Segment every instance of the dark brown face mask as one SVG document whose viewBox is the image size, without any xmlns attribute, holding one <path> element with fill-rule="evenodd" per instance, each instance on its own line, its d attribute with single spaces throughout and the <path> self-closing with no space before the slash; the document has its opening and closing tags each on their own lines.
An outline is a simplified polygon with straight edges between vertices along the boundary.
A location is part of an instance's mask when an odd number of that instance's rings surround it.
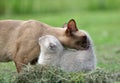
<svg viewBox="0 0 120 83">
<path fill-rule="evenodd" d="M 86 49 L 85 50 L 89 48 L 90 44 L 90 42 L 88 38 L 86 37 L 88 36 L 83 36 L 82 39 L 81 44 L 80 44 L 82 48 Z"/>
<path fill-rule="evenodd" d="M 89 48 L 90 44 L 90 42 L 87 36 L 85 35 L 86 36 L 81 36 L 80 40 L 78 41 L 76 41 L 76 45 L 78 45 L 77 48 L 77 50 L 87 50 Z"/>
<path fill-rule="evenodd" d="M 73 48 L 79 50 L 87 50 L 88 49 L 90 45 L 90 41 L 87 35 L 85 35 L 87 34 L 79 30 L 78 29 L 76 23 L 74 19 L 71 19 L 66 25 L 65 23 L 63 27 L 66 28 L 66 32 L 65 32 L 67 37 L 69 38 L 67 41 L 66 46 L 70 47 L 68 48 Z"/>
</svg>

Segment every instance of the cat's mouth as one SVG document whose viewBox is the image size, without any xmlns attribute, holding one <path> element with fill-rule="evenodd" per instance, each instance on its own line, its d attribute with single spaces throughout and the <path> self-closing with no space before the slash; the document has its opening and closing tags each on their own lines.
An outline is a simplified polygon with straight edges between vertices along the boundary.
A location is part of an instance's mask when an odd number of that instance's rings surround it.
<svg viewBox="0 0 120 83">
<path fill-rule="evenodd" d="M 80 50 L 85 50 L 89 49 L 90 45 L 90 41 L 88 37 L 86 36 L 84 36 L 81 41 L 80 44 L 79 48 L 77 49 Z"/>
</svg>

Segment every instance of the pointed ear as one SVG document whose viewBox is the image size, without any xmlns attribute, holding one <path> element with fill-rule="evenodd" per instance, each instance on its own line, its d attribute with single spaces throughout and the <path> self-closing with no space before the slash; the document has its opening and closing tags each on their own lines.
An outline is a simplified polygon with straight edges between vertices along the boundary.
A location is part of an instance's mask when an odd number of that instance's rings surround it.
<svg viewBox="0 0 120 83">
<path fill-rule="evenodd" d="M 39 44 L 39 46 L 42 40 L 42 37 L 40 37 L 38 41 Z"/>
<path fill-rule="evenodd" d="M 72 19 L 68 22 L 66 32 L 67 35 L 72 35 L 72 32 L 74 32 L 78 31 L 75 20 L 73 19 Z"/>
<path fill-rule="evenodd" d="M 39 45 L 41 45 L 41 41 L 42 43 L 44 41 L 46 37 L 45 36 L 41 36 L 41 38 L 40 36 L 38 41 Z"/>
<path fill-rule="evenodd" d="M 67 23 L 64 23 L 63 28 L 67 28 Z"/>
</svg>

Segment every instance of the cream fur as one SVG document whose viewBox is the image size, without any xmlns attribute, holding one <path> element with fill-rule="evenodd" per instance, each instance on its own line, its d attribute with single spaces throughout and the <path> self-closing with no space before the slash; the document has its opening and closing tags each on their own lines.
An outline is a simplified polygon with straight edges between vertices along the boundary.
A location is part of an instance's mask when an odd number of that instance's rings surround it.
<svg viewBox="0 0 120 83">
<path fill-rule="evenodd" d="M 33 20 L 25 20 L 27 21 L 21 20 L 0 20 L 0 62 L 3 62 L 14 61 L 14 62 L 16 66 L 17 72 L 20 73 L 22 69 L 23 66 L 29 64 L 27 63 L 35 64 L 41 50 L 40 46 L 38 45 L 38 41 L 39 37 L 43 36 L 44 35 L 52 35 L 56 37 L 61 43 L 63 45 L 67 47 L 80 50 L 84 50 L 88 48 L 89 42 L 84 38 L 86 37 L 85 34 L 78 30 L 76 23 L 74 19 L 72 19 L 67 23 L 67 27 L 66 25 L 65 28 L 58 27 L 54 27 L 46 24 L 39 21 Z M 85 40 L 85 44 L 81 43 L 78 42 L 80 41 L 84 42 Z"/>
</svg>

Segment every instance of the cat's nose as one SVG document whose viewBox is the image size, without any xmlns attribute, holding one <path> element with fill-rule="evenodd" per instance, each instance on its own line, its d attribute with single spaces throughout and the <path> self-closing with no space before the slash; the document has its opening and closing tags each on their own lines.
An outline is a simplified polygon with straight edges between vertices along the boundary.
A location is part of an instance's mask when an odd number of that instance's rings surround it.
<svg viewBox="0 0 120 83">
<path fill-rule="evenodd" d="M 83 37 L 82 35 L 81 47 L 85 48 L 83 49 L 88 49 L 89 47 L 89 40 L 87 36 L 85 34 Z"/>
</svg>

